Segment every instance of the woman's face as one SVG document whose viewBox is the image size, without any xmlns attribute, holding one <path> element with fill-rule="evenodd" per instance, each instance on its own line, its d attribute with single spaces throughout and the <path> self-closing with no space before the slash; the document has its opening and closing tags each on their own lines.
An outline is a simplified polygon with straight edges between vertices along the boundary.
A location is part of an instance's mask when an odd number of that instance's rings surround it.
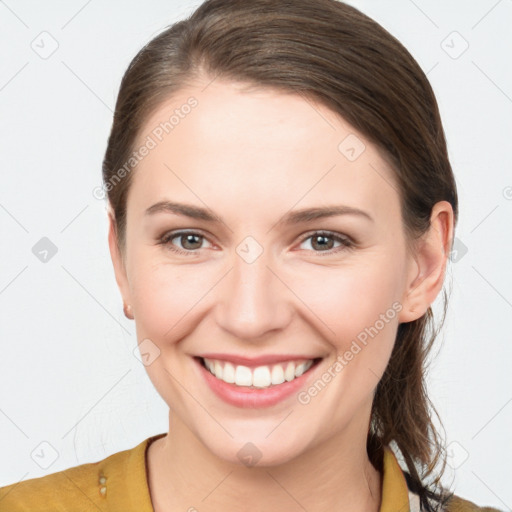
<svg viewBox="0 0 512 512">
<path fill-rule="evenodd" d="M 353 439 L 359 450 L 365 444 L 373 393 L 389 360 L 399 322 L 404 320 L 406 295 L 417 268 L 406 247 L 399 198 L 392 171 L 371 144 L 330 110 L 298 95 L 266 90 L 243 92 L 234 83 L 217 80 L 183 90 L 159 108 L 146 123 L 136 145 L 145 155 L 136 166 L 128 198 L 125 268 L 113 250 L 116 276 L 125 301 L 133 307 L 138 341 L 150 379 L 177 418 L 217 457 L 239 463 L 244 451 L 256 453 L 260 464 L 280 464 L 338 436 Z M 299 387 L 293 381 L 263 389 L 250 389 L 224 384 L 235 390 L 235 403 L 219 396 L 207 382 L 206 373 L 195 357 L 213 353 L 250 358 L 285 355 L 287 359 L 322 359 L 302 376 Z M 154 206 L 162 201 L 186 206 L 195 212 L 205 210 L 215 221 L 200 215 L 189 216 Z M 239 403 L 238 393 L 268 395 L 277 392 L 277 401 Z M 337 208 L 342 212 L 331 216 L 294 215 L 303 210 Z M 293 388 L 291 394 L 281 398 L 279 386 Z M 269 373 L 279 379 L 280 372 L 269 365 Z"/>
</svg>

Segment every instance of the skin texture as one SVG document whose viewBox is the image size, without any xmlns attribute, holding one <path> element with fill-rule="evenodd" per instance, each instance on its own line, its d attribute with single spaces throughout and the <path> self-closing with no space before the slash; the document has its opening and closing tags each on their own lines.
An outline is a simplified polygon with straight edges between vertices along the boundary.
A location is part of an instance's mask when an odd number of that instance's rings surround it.
<svg viewBox="0 0 512 512">
<path fill-rule="evenodd" d="M 124 301 L 133 308 L 138 342 L 149 338 L 161 353 L 146 369 L 156 389 L 169 406 L 169 434 L 148 448 L 149 484 L 155 510 L 241 511 L 282 510 L 295 511 L 379 511 L 381 496 L 381 475 L 368 461 L 366 442 L 373 394 L 390 358 L 399 322 L 409 322 L 423 315 L 440 291 L 453 232 L 453 215 L 449 202 L 439 202 L 432 211 L 431 230 L 412 247 L 406 243 L 399 198 L 392 171 L 372 144 L 332 111 L 301 96 L 267 89 L 241 91 L 241 84 L 216 79 L 191 85 L 163 103 L 148 119 L 138 144 L 193 95 L 199 104 L 172 129 L 136 167 L 128 198 L 126 248 L 123 257 L 117 252 L 115 227 L 110 213 L 109 243 L 116 279 Z M 200 377 L 191 356 L 212 351 L 248 356 L 288 353 L 324 357 L 315 370 L 317 380 L 348 350 L 357 336 L 393 307 L 393 303 L 401 305 L 396 313 L 308 404 L 301 404 L 295 395 L 274 406 L 250 410 L 232 406 L 217 398 Z M 276 223 L 290 210 L 329 205 L 351 206 L 367 212 L 372 221 L 360 215 L 343 215 L 285 227 Z M 224 222 L 217 224 L 166 213 L 145 216 L 144 210 L 163 199 L 211 209 Z M 237 252 L 237 247 L 249 235 L 257 242 L 264 252 L 250 265 Z M 351 133 L 366 145 L 358 158 L 351 162 L 337 147 Z M 250 441 L 262 454 L 256 466 L 246 467 L 236 455 Z M 334 239 L 305 238 L 322 229 L 355 240 L 353 247 L 345 247 Z M 158 243 L 163 235 L 176 230 L 192 230 L 202 235 L 187 244 L 187 237 L 175 236 L 166 246 Z M 170 245 L 192 254 L 175 254 Z"/>
</svg>

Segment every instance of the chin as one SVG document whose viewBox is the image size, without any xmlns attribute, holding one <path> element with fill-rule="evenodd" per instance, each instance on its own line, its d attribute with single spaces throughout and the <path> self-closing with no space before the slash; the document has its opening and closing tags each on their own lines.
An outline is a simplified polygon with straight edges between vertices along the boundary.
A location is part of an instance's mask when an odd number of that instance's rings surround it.
<svg viewBox="0 0 512 512">
<path fill-rule="evenodd" d="M 268 428 L 258 428 L 244 429 L 244 435 L 238 434 L 227 426 L 227 430 L 232 434 L 232 438 L 226 433 L 222 440 L 218 438 L 218 443 L 213 444 L 206 439 L 205 445 L 215 456 L 230 463 L 247 467 L 270 467 L 285 464 L 304 453 L 308 449 L 303 431 L 298 439 L 283 428 L 281 435 L 277 435 L 277 430 L 284 427 L 278 423 L 272 422 L 272 426 Z"/>
</svg>

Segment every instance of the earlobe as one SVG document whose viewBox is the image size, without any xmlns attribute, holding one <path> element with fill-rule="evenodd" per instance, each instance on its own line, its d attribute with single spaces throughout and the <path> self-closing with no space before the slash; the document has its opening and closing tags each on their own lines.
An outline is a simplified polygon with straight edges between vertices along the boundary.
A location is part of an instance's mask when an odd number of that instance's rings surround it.
<svg viewBox="0 0 512 512">
<path fill-rule="evenodd" d="M 446 201 L 442 201 L 435 204 L 432 210 L 429 229 L 416 243 L 415 253 L 412 257 L 416 265 L 411 265 L 411 272 L 408 280 L 409 284 L 402 302 L 403 308 L 398 319 L 402 323 L 414 321 L 425 314 L 438 295 L 442 288 L 444 280 L 446 267 L 453 236 L 454 224 L 453 210 L 450 203 Z"/>
</svg>

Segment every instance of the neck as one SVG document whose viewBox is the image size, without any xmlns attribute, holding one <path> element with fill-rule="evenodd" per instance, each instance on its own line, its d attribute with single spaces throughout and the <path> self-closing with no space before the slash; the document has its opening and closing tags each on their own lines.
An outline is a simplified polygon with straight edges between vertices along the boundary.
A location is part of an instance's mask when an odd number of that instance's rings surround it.
<svg viewBox="0 0 512 512">
<path fill-rule="evenodd" d="M 359 425 L 347 426 L 359 437 L 355 437 L 344 430 L 323 443 L 315 446 L 284 464 L 264 467 L 240 465 L 217 457 L 170 411 L 170 427 L 168 435 L 152 443 L 148 449 L 148 482 L 155 512 L 171 512 L 189 510 L 234 512 L 240 510 L 242 504 L 245 511 L 277 510 L 319 512 L 334 510 L 338 512 L 379 512 L 381 499 L 381 474 L 369 461 L 366 449 L 366 430 Z"/>
</svg>

